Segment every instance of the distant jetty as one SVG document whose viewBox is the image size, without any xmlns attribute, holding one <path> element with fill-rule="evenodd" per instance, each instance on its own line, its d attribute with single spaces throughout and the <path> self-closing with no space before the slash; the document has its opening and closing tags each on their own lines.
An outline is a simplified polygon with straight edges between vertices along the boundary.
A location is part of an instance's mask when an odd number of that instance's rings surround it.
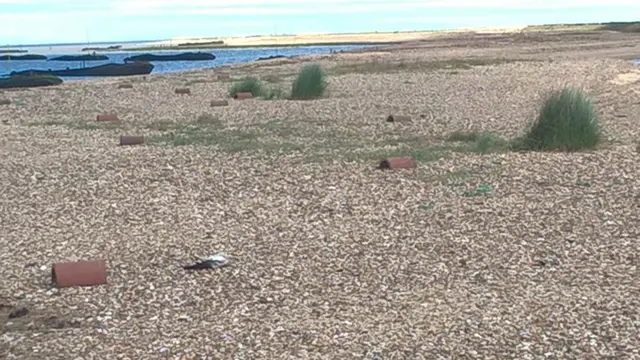
<svg viewBox="0 0 640 360">
<path fill-rule="evenodd" d="M 29 50 L 15 49 L 0 49 L 0 54 L 4 54 L 19 53 L 27 53 L 28 51 Z"/>
<path fill-rule="evenodd" d="M 207 46 L 217 46 L 224 45 L 224 41 L 222 40 L 217 40 L 217 41 L 197 42 L 192 42 L 180 43 L 176 46 L 181 47 L 185 47 L 198 46 L 202 47 Z"/>
<path fill-rule="evenodd" d="M 53 58 L 52 58 L 47 61 L 100 61 L 109 60 L 108 56 L 104 55 L 87 54 L 85 55 L 66 55 Z"/>
<path fill-rule="evenodd" d="M 86 47 L 81 49 L 81 51 L 111 51 L 118 50 L 122 49 L 122 45 L 112 45 L 114 46 L 102 47 Z"/>
<path fill-rule="evenodd" d="M 29 54 L 25 55 L 6 55 L 0 56 L 0 61 L 11 60 L 22 60 L 20 61 L 29 60 L 47 60 L 47 57 L 43 55 L 32 54 Z"/>
<path fill-rule="evenodd" d="M 215 55 L 211 53 L 199 52 L 187 52 L 189 53 L 184 53 L 172 55 L 162 55 L 146 54 L 138 55 L 130 57 L 124 59 L 125 62 L 134 62 L 143 61 L 147 62 L 154 61 L 199 61 L 214 60 L 216 59 Z"/>
</svg>

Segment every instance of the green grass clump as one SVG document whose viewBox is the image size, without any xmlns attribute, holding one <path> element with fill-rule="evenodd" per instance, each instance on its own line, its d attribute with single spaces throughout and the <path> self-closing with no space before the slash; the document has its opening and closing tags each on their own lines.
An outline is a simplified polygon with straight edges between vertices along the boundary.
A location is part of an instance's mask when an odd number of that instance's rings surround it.
<svg viewBox="0 0 640 360">
<path fill-rule="evenodd" d="M 284 93 L 282 89 L 277 87 L 269 87 L 264 90 L 263 95 L 264 99 L 269 100 L 280 99 L 285 97 Z"/>
<path fill-rule="evenodd" d="M 490 133 L 473 131 L 473 132 L 456 131 L 447 137 L 446 140 L 452 142 L 461 142 L 466 144 L 458 149 L 460 151 L 466 151 L 481 154 L 486 154 L 494 152 L 502 152 L 507 151 L 510 147 L 509 141 Z"/>
<path fill-rule="evenodd" d="M 264 88 L 261 81 L 257 78 L 253 77 L 246 77 L 233 84 L 229 91 L 229 95 L 234 98 L 236 94 L 242 92 L 250 92 L 255 97 L 261 96 L 264 92 Z"/>
<path fill-rule="evenodd" d="M 448 142 L 449 141 L 456 142 L 464 142 L 468 143 L 477 141 L 481 138 L 483 134 L 479 132 L 474 131 L 472 132 L 456 131 L 452 133 L 447 137 Z"/>
<path fill-rule="evenodd" d="M 320 65 L 314 64 L 305 66 L 300 70 L 292 86 L 291 97 L 293 99 L 313 99 L 322 97 L 327 87 L 326 74 Z"/>
<path fill-rule="evenodd" d="M 537 118 L 527 133 L 517 141 L 516 147 L 522 150 L 547 150 L 576 151 L 596 148 L 601 139 L 601 134 L 597 116 L 592 101 L 582 90 L 566 88 L 560 91 L 554 91 L 547 96 Z"/>
</svg>

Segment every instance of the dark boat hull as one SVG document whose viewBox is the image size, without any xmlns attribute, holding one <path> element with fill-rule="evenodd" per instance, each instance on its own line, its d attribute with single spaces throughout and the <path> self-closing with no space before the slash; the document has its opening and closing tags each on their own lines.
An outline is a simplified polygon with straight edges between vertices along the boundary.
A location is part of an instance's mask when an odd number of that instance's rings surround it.
<svg viewBox="0 0 640 360">
<path fill-rule="evenodd" d="M 264 57 L 260 57 L 255 61 L 260 61 L 271 60 L 276 59 L 287 58 L 287 56 L 283 55 L 270 55 L 272 56 Z"/>
<path fill-rule="evenodd" d="M 216 58 L 214 54 L 202 52 L 194 53 L 196 52 L 189 52 L 173 55 L 161 55 L 145 54 L 133 56 L 124 59 L 125 62 L 136 62 L 143 61 L 147 62 L 154 61 L 204 61 L 215 60 Z"/>
<path fill-rule="evenodd" d="M 0 78 L 0 88 L 26 88 L 39 87 L 59 85 L 64 82 L 62 80 L 54 76 L 32 76 L 14 75 L 7 78 Z"/>
<path fill-rule="evenodd" d="M 65 77 L 98 77 L 121 76 L 146 75 L 151 73 L 154 67 L 151 63 L 136 62 L 138 63 L 120 64 L 109 64 L 79 69 L 55 70 L 28 70 L 10 73 L 13 75 L 28 75 L 32 74 L 36 75 L 43 74 L 48 74 Z"/>
<path fill-rule="evenodd" d="M 108 56 L 104 55 L 81 55 L 77 56 L 71 55 L 64 55 L 66 56 L 61 56 L 49 59 L 48 61 L 104 61 L 109 59 Z"/>
</svg>

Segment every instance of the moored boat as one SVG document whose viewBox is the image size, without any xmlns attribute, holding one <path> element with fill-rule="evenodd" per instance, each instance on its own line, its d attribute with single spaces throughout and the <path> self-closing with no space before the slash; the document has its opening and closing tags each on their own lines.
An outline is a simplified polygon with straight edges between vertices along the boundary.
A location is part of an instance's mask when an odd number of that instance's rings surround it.
<svg viewBox="0 0 640 360">
<path fill-rule="evenodd" d="M 200 52 L 188 52 L 186 53 L 177 54 L 171 55 L 164 55 L 144 54 L 128 57 L 123 60 L 126 62 L 133 62 L 144 61 L 148 62 L 153 61 L 198 61 L 215 60 L 216 56 L 212 53 Z"/>
<path fill-rule="evenodd" d="M 9 77 L 5 78 L 0 78 L 0 88 L 6 89 L 11 88 L 23 88 L 40 87 L 57 85 L 61 84 L 63 80 L 55 76 L 46 74 L 48 75 L 37 75 L 33 76 L 19 75 L 13 75 Z"/>
<path fill-rule="evenodd" d="M 109 60 L 108 56 L 104 55 L 88 54 L 84 54 L 86 55 L 66 55 L 53 58 L 52 58 L 47 61 L 100 61 Z"/>
<path fill-rule="evenodd" d="M 70 77 L 90 77 L 94 76 L 99 77 L 118 76 L 146 75 L 151 73 L 154 67 L 152 64 L 145 62 L 132 62 L 134 63 L 117 64 L 113 63 L 91 67 L 75 69 L 57 70 L 28 70 L 17 72 L 12 72 L 11 75 L 36 75 L 49 74 L 57 76 Z"/>
</svg>

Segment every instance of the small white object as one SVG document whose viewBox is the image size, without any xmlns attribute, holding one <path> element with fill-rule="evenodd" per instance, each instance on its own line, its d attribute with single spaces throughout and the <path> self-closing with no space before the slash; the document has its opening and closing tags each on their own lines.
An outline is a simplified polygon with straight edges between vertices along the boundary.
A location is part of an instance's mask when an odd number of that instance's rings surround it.
<svg viewBox="0 0 640 360">
<path fill-rule="evenodd" d="M 230 265 L 230 261 L 225 255 L 220 253 L 215 255 L 204 258 L 201 258 L 201 261 L 193 265 L 187 266 L 182 267 L 187 270 L 206 269 L 210 269 L 224 267 Z"/>
</svg>

